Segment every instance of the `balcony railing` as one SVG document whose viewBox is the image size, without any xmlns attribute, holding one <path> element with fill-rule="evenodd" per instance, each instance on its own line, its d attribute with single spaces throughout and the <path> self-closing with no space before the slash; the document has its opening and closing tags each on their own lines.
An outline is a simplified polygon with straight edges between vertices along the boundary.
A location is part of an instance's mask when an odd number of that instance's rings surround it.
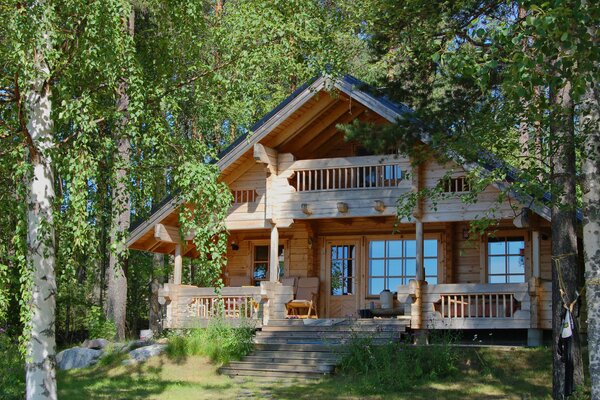
<svg viewBox="0 0 600 400">
<path fill-rule="evenodd" d="M 373 165 L 341 167 L 333 167 L 296 170 L 297 181 L 296 182 L 296 190 L 300 192 L 321 191 L 359 189 L 390 188 L 399 185 L 403 178 L 403 172 L 400 164 L 389 164 L 385 165 Z"/>
</svg>

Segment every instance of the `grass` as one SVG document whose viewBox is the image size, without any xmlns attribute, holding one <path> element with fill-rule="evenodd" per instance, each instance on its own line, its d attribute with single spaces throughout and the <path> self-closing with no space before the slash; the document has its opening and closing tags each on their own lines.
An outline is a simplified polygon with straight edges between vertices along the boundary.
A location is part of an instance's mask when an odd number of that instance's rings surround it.
<svg viewBox="0 0 600 400">
<path fill-rule="evenodd" d="M 302 399 L 342 399 L 347 400 L 412 399 L 550 399 L 551 383 L 551 355 L 549 349 L 507 349 L 489 348 L 473 349 L 460 350 L 457 365 L 457 371 L 449 377 L 423 380 L 417 385 L 400 391 L 391 392 L 383 387 L 372 387 L 367 390 L 358 382 L 354 373 L 341 373 L 333 377 L 315 382 L 262 380 L 253 378 L 243 379 L 231 379 L 217 373 L 218 363 L 213 363 L 207 356 L 189 356 L 172 358 L 167 355 L 151 359 L 145 363 L 133 366 L 122 366 L 116 358 L 113 364 L 97 366 L 82 370 L 60 371 L 58 375 L 59 399 L 164 399 L 168 400 L 189 399 L 260 399 L 264 398 L 297 400 Z"/>
</svg>

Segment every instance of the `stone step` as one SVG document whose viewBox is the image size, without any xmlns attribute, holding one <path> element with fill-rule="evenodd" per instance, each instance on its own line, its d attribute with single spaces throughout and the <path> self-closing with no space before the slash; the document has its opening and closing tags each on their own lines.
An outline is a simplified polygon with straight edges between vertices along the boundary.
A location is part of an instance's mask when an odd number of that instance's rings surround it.
<svg viewBox="0 0 600 400">
<path fill-rule="evenodd" d="M 336 366 L 331 364 L 307 365 L 300 365 L 296 363 L 287 364 L 285 363 L 272 363 L 249 361 L 235 361 L 228 364 L 227 368 L 239 370 L 269 371 L 270 372 L 274 371 L 293 372 L 316 373 L 326 374 L 331 373 Z"/>
<path fill-rule="evenodd" d="M 266 338 L 262 337 L 254 337 L 254 344 L 272 344 L 305 345 L 326 345 L 337 346 L 349 343 L 352 339 L 351 337 L 333 338 L 305 337 L 270 337 Z M 398 338 L 390 337 L 384 337 L 370 339 L 370 342 L 375 345 L 382 345 L 391 342 L 398 341 Z"/>
<path fill-rule="evenodd" d="M 219 370 L 220 373 L 225 374 L 231 377 L 240 376 L 250 376 L 264 378 L 275 378 L 298 379 L 319 379 L 329 375 L 329 373 L 311 372 L 285 371 L 275 371 L 255 370 L 241 369 L 225 367 L 221 367 Z"/>
<path fill-rule="evenodd" d="M 266 350 L 256 351 L 247 356 L 248 357 L 264 358 L 268 359 L 273 358 L 284 358 L 292 360 L 322 361 L 327 362 L 331 360 L 340 360 L 342 353 L 335 351 L 295 351 L 274 351 Z"/>
<path fill-rule="evenodd" d="M 279 364 L 294 365 L 330 365 L 334 366 L 339 362 L 340 357 L 334 356 L 330 356 L 315 358 L 294 358 L 288 357 L 284 354 L 280 354 L 279 356 L 271 357 L 260 354 L 256 355 L 249 355 L 243 358 L 243 361 Z"/>
<path fill-rule="evenodd" d="M 328 339 L 338 339 L 361 338 L 399 338 L 403 332 L 399 331 L 384 331 L 362 332 L 354 332 L 340 331 L 324 332 L 302 331 L 269 332 L 263 332 L 257 332 L 255 337 L 260 338 L 305 338 Z"/>
<path fill-rule="evenodd" d="M 292 344 L 288 343 L 284 344 L 280 343 L 256 343 L 254 348 L 258 351 L 277 351 L 300 352 L 312 352 L 310 353 L 321 352 L 327 353 L 336 352 L 344 352 L 344 349 L 337 345 L 319 343 L 315 344 Z"/>
<path fill-rule="evenodd" d="M 272 327 L 293 326 L 310 326 L 312 327 L 319 326 L 323 327 L 328 326 L 367 326 L 390 325 L 402 325 L 406 326 L 411 320 L 408 318 L 402 318 L 379 319 L 273 319 L 268 321 L 268 326 Z"/>
<path fill-rule="evenodd" d="M 399 324 L 355 325 L 351 326 L 345 325 L 323 326 L 304 326 L 300 325 L 296 326 L 292 325 L 290 326 L 275 326 L 267 325 L 262 327 L 262 332 L 344 332 L 351 333 L 356 332 L 360 333 L 379 332 L 397 331 L 402 332 L 406 331 L 407 323 L 401 323 L 403 324 Z"/>
</svg>

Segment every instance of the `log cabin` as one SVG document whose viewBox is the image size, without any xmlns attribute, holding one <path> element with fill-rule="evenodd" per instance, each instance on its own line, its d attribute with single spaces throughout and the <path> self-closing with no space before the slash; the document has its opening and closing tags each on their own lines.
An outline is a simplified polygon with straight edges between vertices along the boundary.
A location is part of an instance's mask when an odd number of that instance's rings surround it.
<svg viewBox="0 0 600 400">
<path fill-rule="evenodd" d="M 378 124 L 393 124 L 412 110 L 373 93 L 351 75 L 335 79 L 320 76 L 300 88 L 254 126 L 250 136 L 238 139 L 219 156 L 220 179 L 229 186 L 234 199 L 225 222 L 229 232 L 226 266 L 222 273 L 225 286 L 220 293 L 224 318 L 253 320 L 258 326 L 286 318 L 286 303 L 294 298 L 294 289 L 288 278 L 318 277 L 317 316 L 328 319 L 348 319 L 379 315 L 404 319 L 411 330 L 451 329 L 526 330 L 529 345 L 540 344 L 543 331 L 551 329 L 551 270 L 550 209 L 509 190 L 509 197 L 498 203 L 498 194 L 510 184 L 500 180 L 479 193 L 475 204 L 461 203 L 460 196 L 470 190 L 465 175 L 474 168 L 485 170 L 485 166 L 462 163 L 459 158 L 443 163 L 432 159 L 414 166 L 409 158 L 396 154 L 371 154 L 359 142 L 346 141 L 338 126 L 356 120 Z M 179 236 L 178 210 L 182 202 L 175 197 L 167 199 L 146 219 L 131 227 L 128 249 L 173 255 L 175 273 L 159 292 L 166 329 L 202 326 L 214 315 L 218 298 L 213 289 L 184 284 L 183 257 L 194 256 L 192 238 Z M 415 206 L 412 220 L 397 219 L 397 199 L 404 193 L 442 185 L 448 196 L 437 203 L 425 198 Z M 499 224 L 488 234 L 471 238 L 470 222 L 491 215 Z M 380 293 L 389 290 L 393 295 L 393 304 L 382 308 Z"/>
</svg>

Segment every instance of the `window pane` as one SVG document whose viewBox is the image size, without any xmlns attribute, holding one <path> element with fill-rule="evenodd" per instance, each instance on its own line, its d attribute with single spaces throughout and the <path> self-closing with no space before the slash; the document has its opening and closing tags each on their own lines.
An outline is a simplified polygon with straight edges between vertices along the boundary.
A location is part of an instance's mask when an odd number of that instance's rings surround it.
<svg viewBox="0 0 600 400">
<path fill-rule="evenodd" d="M 500 276 L 489 276 L 489 283 L 506 283 L 506 276 L 504 275 Z"/>
<path fill-rule="evenodd" d="M 336 278 L 332 277 L 331 284 L 331 294 L 334 295 L 342 295 L 343 283 L 341 276 Z"/>
<path fill-rule="evenodd" d="M 512 275 L 508 276 L 508 282 L 513 283 L 523 283 L 525 282 L 525 278 L 524 275 Z"/>
<path fill-rule="evenodd" d="M 353 294 L 353 279 L 349 278 L 343 280 L 344 286 L 343 295 L 348 295 Z"/>
<path fill-rule="evenodd" d="M 396 240 L 390 240 L 392 241 L 387 241 L 387 257 L 398 257 L 396 258 L 402 257 L 402 241 Z"/>
<path fill-rule="evenodd" d="M 502 239 L 502 241 L 492 241 L 492 239 L 491 238 L 488 242 L 488 253 L 491 255 L 505 254 L 505 243 Z"/>
<path fill-rule="evenodd" d="M 405 275 L 406 277 L 411 279 L 415 277 L 416 275 L 416 259 L 406 259 L 405 262 Z"/>
<path fill-rule="evenodd" d="M 402 278 L 389 278 L 387 282 L 388 286 L 387 287 L 390 291 L 395 292 L 397 292 L 398 289 L 396 288 L 400 285 L 402 285 Z"/>
<path fill-rule="evenodd" d="M 345 269 L 345 276 L 348 277 L 353 277 L 354 275 L 353 260 L 345 260 L 345 265 L 344 263 Z"/>
<path fill-rule="evenodd" d="M 406 240 L 405 243 L 405 248 L 404 257 L 416 257 L 416 241 L 414 240 Z"/>
<path fill-rule="evenodd" d="M 402 276 L 402 259 L 393 259 L 389 260 L 386 260 L 387 266 L 387 276 Z"/>
<path fill-rule="evenodd" d="M 524 241 L 520 240 L 522 239 L 514 238 L 514 240 L 509 239 L 508 244 L 508 254 L 519 255 L 523 254 L 522 251 L 524 251 L 525 246 Z"/>
<path fill-rule="evenodd" d="M 380 292 L 384 290 L 384 278 L 371 278 L 369 281 L 369 294 L 372 295 L 379 295 Z"/>
<path fill-rule="evenodd" d="M 339 258 L 337 252 L 337 246 L 332 246 L 331 249 L 331 257 L 333 261 L 333 259 L 337 259 Z"/>
<path fill-rule="evenodd" d="M 508 259 L 508 272 L 512 274 L 523 274 L 525 273 L 524 262 L 524 257 L 516 256 L 509 256 Z"/>
<path fill-rule="evenodd" d="M 437 259 L 435 258 L 426 258 L 424 260 L 425 276 L 437 276 Z"/>
<path fill-rule="evenodd" d="M 438 240 L 424 240 L 424 256 L 427 257 L 437 257 L 438 246 L 437 241 Z"/>
<path fill-rule="evenodd" d="M 267 264 L 265 263 L 258 263 L 260 264 L 256 264 L 255 263 L 253 276 L 255 280 L 266 279 L 267 275 Z"/>
<path fill-rule="evenodd" d="M 426 277 L 426 281 L 430 284 L 437 284 L 437 277 Z"/>
<path fill-rule="evenodd" d="M 369 269 L 369 275 L 372 276 L 384 276 L 384 262 L 386 262 L 382 259 L 383 260 L 370 260 L 369 263 L 370 264 Z"/>
<path fill-rule="evenodd" d="M 371 241 L 370 244 L 370 252 L 369 257 L 372 258 L 383 258 L 384 256 L 384 241 Z"/>
<path fill-rule="evenodd" d="M 269 246 L 256 246 L 255 249 L 255 261 L 266 261 L 268 260 L 269 250 Z"/>
<path fill-rule="evenodd" d="M 506 258 L 503 256 L 492 256 L 488 257 L 488 272 L 491 274 L 505 274 L 506 272 L 506 264 L 505 266 Z"/>
</svg>

